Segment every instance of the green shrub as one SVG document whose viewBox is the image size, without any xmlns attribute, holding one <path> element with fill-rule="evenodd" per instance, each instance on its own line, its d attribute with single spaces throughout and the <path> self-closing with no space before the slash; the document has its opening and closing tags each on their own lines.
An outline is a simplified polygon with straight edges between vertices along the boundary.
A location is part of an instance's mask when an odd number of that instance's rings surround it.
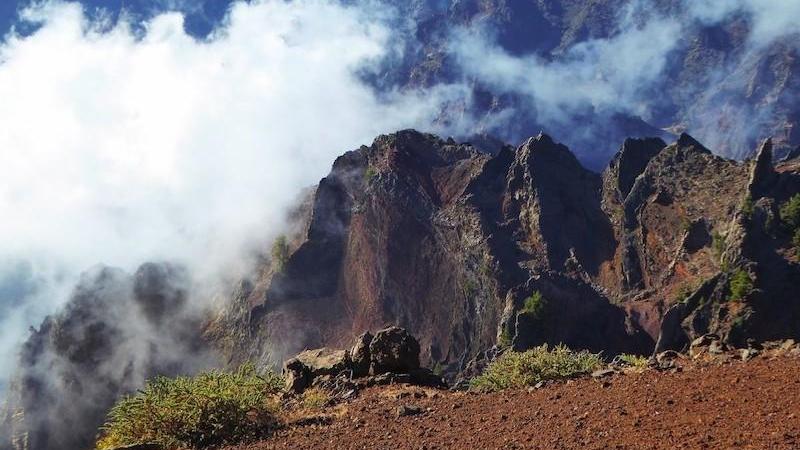
<svg viewBox="0 0 800 450">
<path fill-rule="evenodd" d="M 725 239 L 720 233 L 716 231 L 712 233 L 712 248 L 716 257 L 721 258 L 724 252 L 725 248 Z"/>
<path fill-rule="evenodd" d="M 276 423 L 275 414 L 280 406 L 276 395 L 284 385 L 280 376 L 270 373 L 259 375 L 252 364 L 247 364 L 232 372 L 210 371 L 191 377 L 158 377 L 148 382 L 144 389 L 133 395 L 121 399 L 111 410 L 97 445 L 98 450 L 104 450 L 124 446 L 148 443 L 157 444 L 166 449 L 188 448 L 197 449 L 239 443 L 264 437 Z"/>
<path fill-rule="evenodd" d="M 285 268 L 289 255 L 289 248 L 287 240 L 284 235 L 279 235 L 272 244 L 271 254 L 274 268 L 278 272 L 282 272 Z"/>
<path fill-rule="evenodd" d="M 792 231 L 800 229 L 800 194 L 795 194 L 780 207 L 780 217 L 784 224 Z"/>
<path fill-rule="evenodd" d="M 504 327 L 501 333 L 498 344 L 500 348 L 507 348 L 511 346 L 512 342 L 512 337 L 510 332 L 508 328 Z"/>
<path fill-rule="evenodd" d="M 377 174 L 376 170 L 372 167 L 368 166 L 364 173 L 364 181 L 365 183 L 369 183 Z"/>
<path fill-rule="evenodd" d="M 481 375 L 471 380 L 469 388 L 479 391 L 495 391 L 512 388 L 521 388 L 532 386 L 541 381 L 570 378 L 590 373 L 603 365 L 599 354 L 594 354 L 587 351 L 575 352 L 563 345 L 556 346 L 551 349 L 546 344 L 524 352 L 508 351 L 499 357 L 487 367 Z"/>
<path fill-rule="evenodd" d="M 463 288 L 465 296 L 468 297 L 472 297 L 475 293 L 477 290 L 477 286 L 475 282 L 469 279 L 467 279 L 463 284 Z"/>
<path fill-rule="evenodd" d="M 747 219 L 751 218 L 754 211 L 754 203 L 752 199 L 751 195 L 748 194 L 743 201 L 741 206 L 741 210 L 744 215 Z"/>
<path fill-rule="evenodd" d="M 319 387 L 314 387 L 307 389 L 302 393 L 301 400 L 302 406 L 309 409 L 321 409 L 329 403 L 331 399 L 331 396 L 329 392 Z"/>
<path fill-rule="evenodd" d="M 639 369 L 643 369 L 648 366 L 649 360 L 647 357 L 643 356 L 628 354 L 621 354 L 616 358 L 626 365 L 635 368 Z"/>
<path fill-rule="evenodd" d="M 523 307 L 520 312 L 528 315 L 534 318 L 539 318 L 543 312 L 547 304 L 547 301 L 542 295 L 539 291 L 535 291 L 530 297 L 526 298 L 524 302 Z"/>
<path fill-rule="evenodd" d="M 685 283 L 680 286 L 675 298 L 675 303 L 686 303 L 688 299 L 692 294 L 694 290 L 693 284 L 689 283 Z"/>
<path fill-rule="evenodd" d="M 798 228 L 795 232 L 793 236 L 792 243 L 794 247 L 800 249 L 800 228 Z"/>
<path fill-rule="evenodd" d="M 690 231 L 692 227 L 692 221 L 687 217 L 683 217 L 682 216 L 680 225 L 683 232 L 686 233 Z"/>
<path fill-rule="evenodd" d="M 754 285 L 749 273 L 742 269 L 737 269 L 733 274 L 730 281 L 730 292 L 731 300 L 741 300 L 747 297 L 753 289 Z"/>
</svg>

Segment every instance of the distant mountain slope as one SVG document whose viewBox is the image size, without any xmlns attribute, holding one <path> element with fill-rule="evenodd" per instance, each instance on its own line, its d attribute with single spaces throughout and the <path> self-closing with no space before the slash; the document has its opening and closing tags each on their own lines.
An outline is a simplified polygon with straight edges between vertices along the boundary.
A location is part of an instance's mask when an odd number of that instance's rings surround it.
<svg viewBox="0 0 800 450">
<path fill-rule="evenodd" d="M 695 135 L 721 156 L 737 159 L 749 157 L 760 140 L 773 135 L 777 154 L 783 154 L 800 145 L 800 135 L 797 130 L 800 111 L 797 95 L 800 79 L 797 29 L 780 29 L 778 23 L 755 23 L 756 18 L 739 10 L 723 15 L 723 5 L 702 12 L 699 3 L 680 0 L 654 0 L 647 2 L 631 0 L 461 0 L 457 1 L 419 0 L 398 5 L 401 20 L 412 19 L 405 56 L 400 66 L 389 68 L 386 79 L 400 86 L 427 86 L 464 79 L 473 86 L 475 115 L 488 114 L 482 126 L 508 142 L 517 142 L 544 129 L 563 138 L 590 168 L 600 170 L 616 150 L 603 143 L 620 142 L 626 137 L 658 136 L 669 139 L 662 129 Z M 668 19 L 679 24 L 674 36 L 665 37 L 671 44 L 664 50 L 665 66 L 654 80 L 631 79 L 631 83 L 643 83 L 634 99 L 638 113 L 612 99 L 604 105 L 590 104 L 557 112 L 567 116 L 555 121 L 547 117 L 554 113 L 525 95 L 524 82 L 537 83 L 533 63 L 526 63 L 531 72 L 515 72 L 516 86 L 497 87 L 484 78 L 467 72 L 452 50 L 460 38 L 451 33 L 463 27 L 480 33 L 514 58 L 538 57 L 541 64 L 553 67 L 587 59 L 575 69 L 593 71 L 599 80 L 627 70 L 636 48 L 656 45 L 657 36 L 632 37 L 633 48 L 617 45 L 618 53 L 604 56 L 611 69 L 596 67 L 587 56 L 593 45 L 602 45 L 649 22 L 667 24 Z M 567 97 L 573 87 L 566 81 L 551 94 Z M 496 119 L 503 110 L 514 111 L 513 120 Z M 773 27 L 774 37 L 760 38 L 766 32 L 753 27 Z M 474 55 L 478 61 L 490 55 Z"/>
</svg>

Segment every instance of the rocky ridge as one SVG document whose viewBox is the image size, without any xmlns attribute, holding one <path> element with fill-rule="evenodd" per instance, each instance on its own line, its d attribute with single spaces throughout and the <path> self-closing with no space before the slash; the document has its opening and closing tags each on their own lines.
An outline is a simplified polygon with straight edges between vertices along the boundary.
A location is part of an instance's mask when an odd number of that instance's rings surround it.
<svg viewBox="0 0 800 450">
<path fill-rule="evenodd" d="M 328 347 L 343 348 L 361 331 L 398 323 L 419 338 L 423 365 L 441 367 L 446 375 L 466 374 L 506 345 L 522 350 L 543 343 L 565 343 L 572 347 L 602 351 L 609 357 L 622 352 L 644 354 L 669 349 L 680 350 L 703 334 L 718 333 L 730 345 L 798 336 L 799 302 L 787 287 L 800 280 L 796 254 L 786 231 L 779 226 L 778 206 L 800 190 L 799 173 L 784 161 L 773 167 L 770 143 L 765 142 L 757 158 L 743 163 L 718 157 L 685 133 L 669 146 L 659 139 L 628 139 L 602 175 L 585 169 L 567 148 L 542 133 L 516 148 L 506 146 L 491 156 L 471 146 L 408 130 L 377 138 L 374 143 L 337 158 L 330 175 L 320 182 L 290 243 L 283 267 L 267 264 L 246 286 L 260 286 L 238 292 L 231 309 L 207 330 L 213 340 L 233 331 L 247 337 L 226 350 L 230 362 L 252 358 L 271 366 L 306 348 Z M 743 299 L 731 299 L 731 277 L 742 270 L 754 285 Z"/>
</svg>

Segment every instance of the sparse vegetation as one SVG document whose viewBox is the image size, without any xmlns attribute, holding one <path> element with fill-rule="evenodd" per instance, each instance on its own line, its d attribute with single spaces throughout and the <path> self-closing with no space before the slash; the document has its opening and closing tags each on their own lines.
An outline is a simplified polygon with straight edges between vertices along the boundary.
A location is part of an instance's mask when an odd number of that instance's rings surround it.
<svg viewBox="0 0 800 450">
<path fill-rule="evenodd" d="M 725 250 L 725 239 L 719 232 L 715 231 L 712 234 L 712 247 L 715 256 L 720 260 Z"/>
<path fill-rule="evenodd" d="M 694 288 L 693 284 L 689 283 L 685 283 L 681 285 L 675 298 L 675 303 L 686 303 L 686 302 L 693 292 Z"/>
<path fill-rule="evenodd" d="M 540 318 L 543 312 L 547 305 L 547 301 L 542 295 L 539 291 L 535 291 L 531 296 L 525 299 L 523 306 L 520 313 L 528 315 L 533 318 Z"/>
<path fill-rule="evenodd" d="M 621 354 L 617 356 L 617 360 L 621 362 L 625 365 L 638 369 L 643 369 L 647 368 L 648 364 L 648 358 L 644 356 L 635 355 L 629 354 Z"/>
<path fill-rule="evenodd" d="M 796 249 L 800 249 L 800 194 L 796 194 L 783 204 L 780 209 L 780 214 L 781 220 L 790 233 L 792 233 L 792 244 Z"/>
<path fill-rule="evenodd" d="M 506 352 L 489 365 L 481 375 L 471 380 L 470 389 L 481 391 L 495 391 L 512 388 L 524 388 L 545 380 L 554 380 L 570 378 L 590 373 L 603 365 L 600 355 L 585 351 L 574 352 L 562 344 L 549 349 L 546 344 L 524 352 Z"/>
<path fill-rule="evenodd" d="M 800 194 L 796 194 L 787 201 L 783 203 L 780 209 L 780 216 L 783 223 L 792 231 L 800 229 Z"/>
<path fill-rule="evenodd" d="M 273 266 L 277 272 L 282 272 L 285 268 L 287 261 L 288 263 L 289 250 L 288 241 L 284 235 L 279 235 L 273 243 L 271 251 Z"/>
<path fill-rule="evenodd" d="M 301 398 L 301 405 L 306 408 L 311 409 L 320 409 L 327 405 L 330 401 L 331 397 L 329 393 L 320 387 L 312 387 L 304 391 Z"/>
<path fill-rule="evenodd" d="M 501 333 L 498 344 L 500 348 L 507 348 L 511 346 L 512 342 L 512 337 L 508 327 L 504 327 Z"/>
<path fill-rule="evenodd" d="M 179 377 L 175 378 L 159 377 L 149 381 L 140 392 L 122 399 L 112 408 L 97 444 L 97 450 L 105 450 L 129 445 L 149 443 L 159 445 L 166 449 L 188 448 L 199 449 L 248 441 L 264 437 L 273 427 L 279 404 L 276 394 L 282 389 L 283 381 L 279 376 L 271 373 L 259 374 L 252 364 L 247 364 L 232 372 L 210 371 L 191 377 Z"/>
<path fill-rule="evenodd" d="M 751 292 L 754 286 L 753 280 L 748 272 L 742 269 L 737 269 L 732 275 L 730 282 L 730 300 L 741 300 L 746 298 Z"/>
<path fill-rule="evenodd" d="M 467 279 L 463 284 L 463 288 L 465 296 L 469 298 L 473 296 L 477 290 L 477 286 L 475 282 L 473 280 Z"/>
<path fill-rule="evenodd" d="M 365 183 L 369 183 L 377 174 L 376 170 L 372 167 L 368 166 L 364 173 L 364 181 Z"/>
<path fill-rule="evenodd" d="M 741 210 L 743 214 L 748 220 L 751 218 L 754 211 L 754 203 L 752 199 L 751 195 L 748 194 L 743 201 L 741 206 Z"/>
<path fill-rule="evenodd" d="M 691 230 L 692 226 L 692 221 L 687 217 L 682 217 L 681 220 L 681 230 L 685 233 L 689 232 Z"/>
</svg>

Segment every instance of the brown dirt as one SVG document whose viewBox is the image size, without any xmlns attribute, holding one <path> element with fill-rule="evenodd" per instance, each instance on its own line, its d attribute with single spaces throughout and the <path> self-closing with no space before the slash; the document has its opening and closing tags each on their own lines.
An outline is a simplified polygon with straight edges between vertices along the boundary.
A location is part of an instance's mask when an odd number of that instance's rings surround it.
<svg viewBox="0 0 800 450">
<path fill-rule="evenodd" d="M 760 358 L 746 363 L 738 362 L 691 367 L 680 372 L 664 373 L 649 371 L 639 374 L 617 375 L 604 380 L 584 379 L 547 386 L 539 390 L 483 394 L 434 391 L 411 387 L 395 387 L 367 390 L 360 397 L 329 412 L 329 422 L 285 428 L 267 441 L 235 449 L 429 449 L 513 448 L 548 449 L 748 449 L 771 450 L 800 448 L 800 357 L 786 357 L 769 360 Z M 404 405 L 422 408 L 422 414 L 398 417 L 397 408 Z"/>
</svg>

